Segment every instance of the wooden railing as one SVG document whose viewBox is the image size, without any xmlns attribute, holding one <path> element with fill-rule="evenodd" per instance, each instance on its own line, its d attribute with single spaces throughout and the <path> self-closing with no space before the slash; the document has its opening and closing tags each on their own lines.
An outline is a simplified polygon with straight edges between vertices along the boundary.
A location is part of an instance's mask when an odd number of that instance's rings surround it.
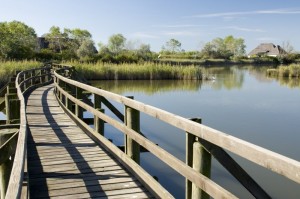
<svg viewBox="0 0 300 199">
<path fill-rule="evenodd" d="M 28 93 L 33 89 L 38 87 L 52 82 L 51 70 L 50 66 L 41 68 L 28 70 L 18 73 L 14 83 L 14 85 L 9 84 L 8 92 L 6 95 L 6 113 L 14 112 L 14 114 L 7 114 L 7 123 L 9 124 L 18 120 L 19 126 L 18 138 L 17 141 L 16 148 L 14 151 L 14 159 L 5 198 L 9 199 L 16 198 L 20 198 L 22 190 L 24 173 L 24 169 L 26 160 L 27 134 L 27 124 L 25 108 L 25 98 Z M 16 139 L 10 139 L 0 148 L 4 148 L 12 142 L 8 142 Z M 27 193 L 25 190 L 24 195 L 25 199 Z M 17 115 L 20 118 L 16 118 Z"/>
<path fill-rule="evenodd" d="M 148 151 L 186 178 L 186 198 L 199 198 L 197 197 L 207 198 L 211 196 L 214 198 L 237 198 L 233 194 L 223 188 L 214 182 L 209 178 L 211 159 L 213 157 L 217 160 L 257 198 L 269 198 L 271 197 L 234 161 L 225 150 L 229 151 L 283 176 L 295 182 L 300 184 L 300 162 L 281 155 L 253 144 L 229 135 L 201 124 L 199 120 L 190 120 L 135 100 L 84 84 L 74 80 L 74 69 L 67 66 L 53 64 L 54 74 L 55 91 L 57 98 L 67 114 L 73 118 L 82 129 L 98 143 L 103 145 L 110 151 L 131 171 L 136 174 L 137 178 L 144 183 L 146 187 L 154 193 L 157 197 L 166 198 L 173 198 L 173 196 L 167 191 L 151 176 L 139 166 L 139 159 L 140 147 Z M 16 92 L 18 97 L 7 101 L 19 100 L 20 111 L 19 118 L 8 118 L 8 124 L 13 123 L 19 123 L 19 132 L 5 143 L 13 142 L 18 136 L 13 166 L 6 194 L 6 198 L 18 198 L 21 196 L 24 174 L 26 170 L 25 164 L 26 160 L 27 125 L 25 110 L 25 96 L 33 89 L 39 86 L 50 83 L 52 79 L 49 67 L 24 71 L 18 74 L 15 81 L 15 86 L 11 85 L 11 93 Z M 143 136 L 140 131 L 140 112 L 158 119 L 179 129 L 186 133 L 186 164 L 148 139 Z M 124 152 L 103 136 L 104 132 L 104 123 L 111 125 L 125 134 L 125 150 Z M 84 110 L 88 111 L 94 115 L 94 128 L 91 128 L 88 124 L 84 122 L 83 113 Z M 115 113 L 120 120 L 117 120 L 105 114 L 102 104 L 104 104 Z M 124 105 L 125 108 L 124 115 L 114 107 L 110 101 L 113 101 Z M 94 103 L 87 100 L 85 93 L 93 94 L 94 99 Z"/>
<path fill-rule="evenodd" d="M 201 196 L 204 198 L 211 196 L 214 198 L 237 198 L 233 194 L 209 179 L 210 171 L 211 157 L 213 157 L 221 163 L 251 194 L 257 198 L 271 198 L 230 156 L 225 150 L 229 151 L 285 177 L 300 184 L 300 162 L 237 138 L 199 123 L 199 121 L 193 121 L 157 108 L 129 98 L 84 84 L 73 80 L 68 76 L 68 68 L 61 65 L 54 65 L 55 68 L 60 68 L 54 74 L 55 90 L 57 98 L 65 109 L 89 135 L 100 143 L 102 143 L 120 159 L 128 165 L 129 169 L 135 171 L 144 182 L 147 182 L 160 197 L 169 197 L 169 194 L 163 195 L 167 192 L 160 193 L 163 189 L 153 181 L 149 181 L 149 176 L 140 171 L 144 170 L 138 166 L 139 160 L 139 148 L 143 147 L 162 161 L 186 178 L 186 198 L 196 198 Z M 187 140 L 186 143 L 186 164 L 140 134 L 140 127 L 139 118 L 140 112 L 160 120 L 177 128 L 186 133 Z M 104 123 L 108 123 L 125 134 L 125 154 L 103 136 L 104 128 Z M 110 100 L 124 105 L 125 109 L 124 122 L 115 120 L 104 113 L 101 104 Z M 83 109 L 94 115 L 95 124 L 93 129 L 83 121 Z M 84 93 L 90 93 L 94 98 L 94 104 L 83 102 Z"/>
</svg>

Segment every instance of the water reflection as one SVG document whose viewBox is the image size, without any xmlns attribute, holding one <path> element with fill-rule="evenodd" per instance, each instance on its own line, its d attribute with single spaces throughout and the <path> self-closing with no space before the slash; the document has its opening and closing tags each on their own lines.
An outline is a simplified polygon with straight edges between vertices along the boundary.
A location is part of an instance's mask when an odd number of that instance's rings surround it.
<svg viewBox="0 0 300 199">
<path fill-rule="evenodd" d="M 211 84 L 213 89 L 217 90 L 226 89 L 226 90 L 239 89 L 243 86 L 244 78 L 244 72 L 236 67 L 217 67 L 213 68 L 209 68 L 205 70 L 210 74 L 213 74 L 216 78 L 216 82 L 215 80 L 214 84 Z"/>
<path fill-rule="evenodd" d="M 215 80 L 202 81 L 200 80 L 124 80 L 102 81 L 91 81 L 92 85 L 99 88 L 120 94 L 127 92 L 141 92 L 150 95 L 161 92 L 178 91 L 196 91 L 200 90 L 202 85 L 209 85 L 215 90 L 227 89 L 225 90 L 239 89 L 243 86 L 244 78 L 244 71 L 236 67 L 214 67 L 206 69 L 206 73 L 215 77 Z"/>
<path fill-rule="evenodd" d="M 273 79 L 266 76 L 267 67 L 258 67 L 246 66 L 244 67 L 215 67 L 206 69 L 206 73 L 217 77 L 214 81 L 141 81 L 105 81 L 93 82 L 93 85 L 124 95 L 131 95 L 140 101 L 187 118 L 196 117 L 201 117 L 204 124 L 229 134 L 297 160 L 300 161 L 299 142 L 300 92 L 288 88 L 299 87 L 300 81 L 291 79 Z M 141 113 L 141 130 L 149 139 L 184 162 L 185 156 L 185 133 L 178 130 Z M 234 155 L 234 159 L 274 198 L 299 198 L 300 193 L 299 184 L 295 183 Z M 141 158 L 141 164 L 150 174 L 159 178 L 159 182 L 170 191 L 177 198 L 184 198 L 184 180 L 181 176 L 164 165 L 149 153 L 142 153 Z M 252 198 L 246 190 L 214 160 L 212 168 L 212 179 L 217 183 L 242 198 Z M 123 143 L 123 136 L 120 132 L 119 138 L 110 135 L 114 129 L 106 129 L 114 143 Z"/>
<path fill-rule="evenodd" d="M 201 88 L 202 82 L 203 81 L 197 80 L 175 80 L 177 81 L 169 80 L 115 80 L 113 81 L 93 81 L 91 82 L 93 86 L 116 93 L 121 94 L 127 92 L 142 92 L 148 95 L 152 95 L 156 93 L 162 92 L 175 91 L 197 91 Z"/>
</svg>

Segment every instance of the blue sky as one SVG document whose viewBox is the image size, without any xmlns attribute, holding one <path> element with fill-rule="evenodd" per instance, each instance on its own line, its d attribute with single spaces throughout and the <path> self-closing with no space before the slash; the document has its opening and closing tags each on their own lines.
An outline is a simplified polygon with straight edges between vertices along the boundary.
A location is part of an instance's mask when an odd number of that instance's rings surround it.
<svg viewBox="0 0 300 199">
<path fill-rule="evenodd" d="M 188 1 L 170 0 L 59 0 L 0 0 L 0 22 L 16 20 L 21 21 L 35 29 L 36 33 L 40 36 L 49 31 L 50 27 L 54 25 L 62 28 L 79 28 L 89 30 L 96 44 L 100 42 L 106 44 L 109 37 L 113 34 L 121 33 L 133 44 L 145 43 L 150 45 L 152 51 L 159 51 L 164 43 L 172 38 L 179 40 L 182 44 L 182 48 L 186 50 L 199 50 L 206 43 L 217 37 L 224 37 L 228 35 L 244 38 L 246 43 L 248 52 L 260 43 L 269 42 L 280 45 L 284 42 L 288 42 L 298 51 L 300 51 L 300 28 L 299 24 L 300 14 L 300 1 L 296 0 L 254 0 L 250 1 L 234 0 L 192 0 Z"/>
</svg>

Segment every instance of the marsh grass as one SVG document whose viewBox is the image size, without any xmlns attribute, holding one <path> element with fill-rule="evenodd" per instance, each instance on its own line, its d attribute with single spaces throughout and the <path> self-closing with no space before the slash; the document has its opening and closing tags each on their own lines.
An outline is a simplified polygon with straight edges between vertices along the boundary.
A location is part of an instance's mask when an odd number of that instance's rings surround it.
<svg viewBox="0 0 300 199">
<path fill-rule="evenodd" d="M 268 69 L 267 71 L 267 75 L 271 77 L 283 77 L 296 78 L 300 78 L 300 65 L 298 64 L 292 64 L 288 66 L 280 66 L 276 69 Z"/>
<path fill-rule="evenodd" d="M 15 74 L 16 71 L 20 71 L 33 68 L 39 67 L 43 64 L 41 62 L 35 61 L 26 61 L 28 60 L 20 61 L 1 61 L 0 59 L 0 86 L 1 86 L 7 82 L 11 76 Z"/>
<path fill-rule="evenodd" d="M 68 62 L 64 63 L 75 67 L 77 71 L 83 75 L 86 78 L 90 80 L 160 80 L 164 79 L 191 80 L 198 80 L 202 78 L 204 71 L 204 67 L 194 66 L 172 66 L 168 64 L 164 64 L 158 63 L 148 62 L 132 64 L 122 63 L 124 64 L 102 63 L 104 62 L 92 63 Z"/>
</svg>

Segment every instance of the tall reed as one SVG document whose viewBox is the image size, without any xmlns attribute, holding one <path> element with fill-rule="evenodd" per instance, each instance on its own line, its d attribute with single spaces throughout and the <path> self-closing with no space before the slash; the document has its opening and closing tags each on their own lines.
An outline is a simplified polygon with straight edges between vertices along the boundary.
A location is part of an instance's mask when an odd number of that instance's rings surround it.
<svg viewBox="0 0 300 199">
<path fill-rule="evenodd" d="M 168 64 L 162 64 L 158 63 L 148 62 L 133 64 L 129 64 L 125 63 L 121 64 L 103 63 L 104 62 L 92 63 L 68 62 L 64 64 L 75 66 L 76 70 L 90 80 L 111 80 L 115 79 L 122 80 L 147 80 L 172 79 L 178 79 L 182 80 L 195 79 L 202 79 L 204 68 L 196 66 L 172 66 Z"/>
<path fill-rule="evenodd" d="M 42 65 L 42 62 L 23 60 L 25 61 L 1 61 L 0 59 L 0 86 L 1 86 L 7 82 L 9 78 L 10 77 L 15 74 L 16 71 L 20 71 L 24 70 L 38 67 Z"/>
<path fill-rule="evenodd" d="M 272 77 L 283 77 L 296 78 L 300 78 L 300 65 L 298 64 L 292 64 L 288 66 L 280 66 L 276 69 L 269 69 L 267 70 L 267 74 Z"/>
</svg>

